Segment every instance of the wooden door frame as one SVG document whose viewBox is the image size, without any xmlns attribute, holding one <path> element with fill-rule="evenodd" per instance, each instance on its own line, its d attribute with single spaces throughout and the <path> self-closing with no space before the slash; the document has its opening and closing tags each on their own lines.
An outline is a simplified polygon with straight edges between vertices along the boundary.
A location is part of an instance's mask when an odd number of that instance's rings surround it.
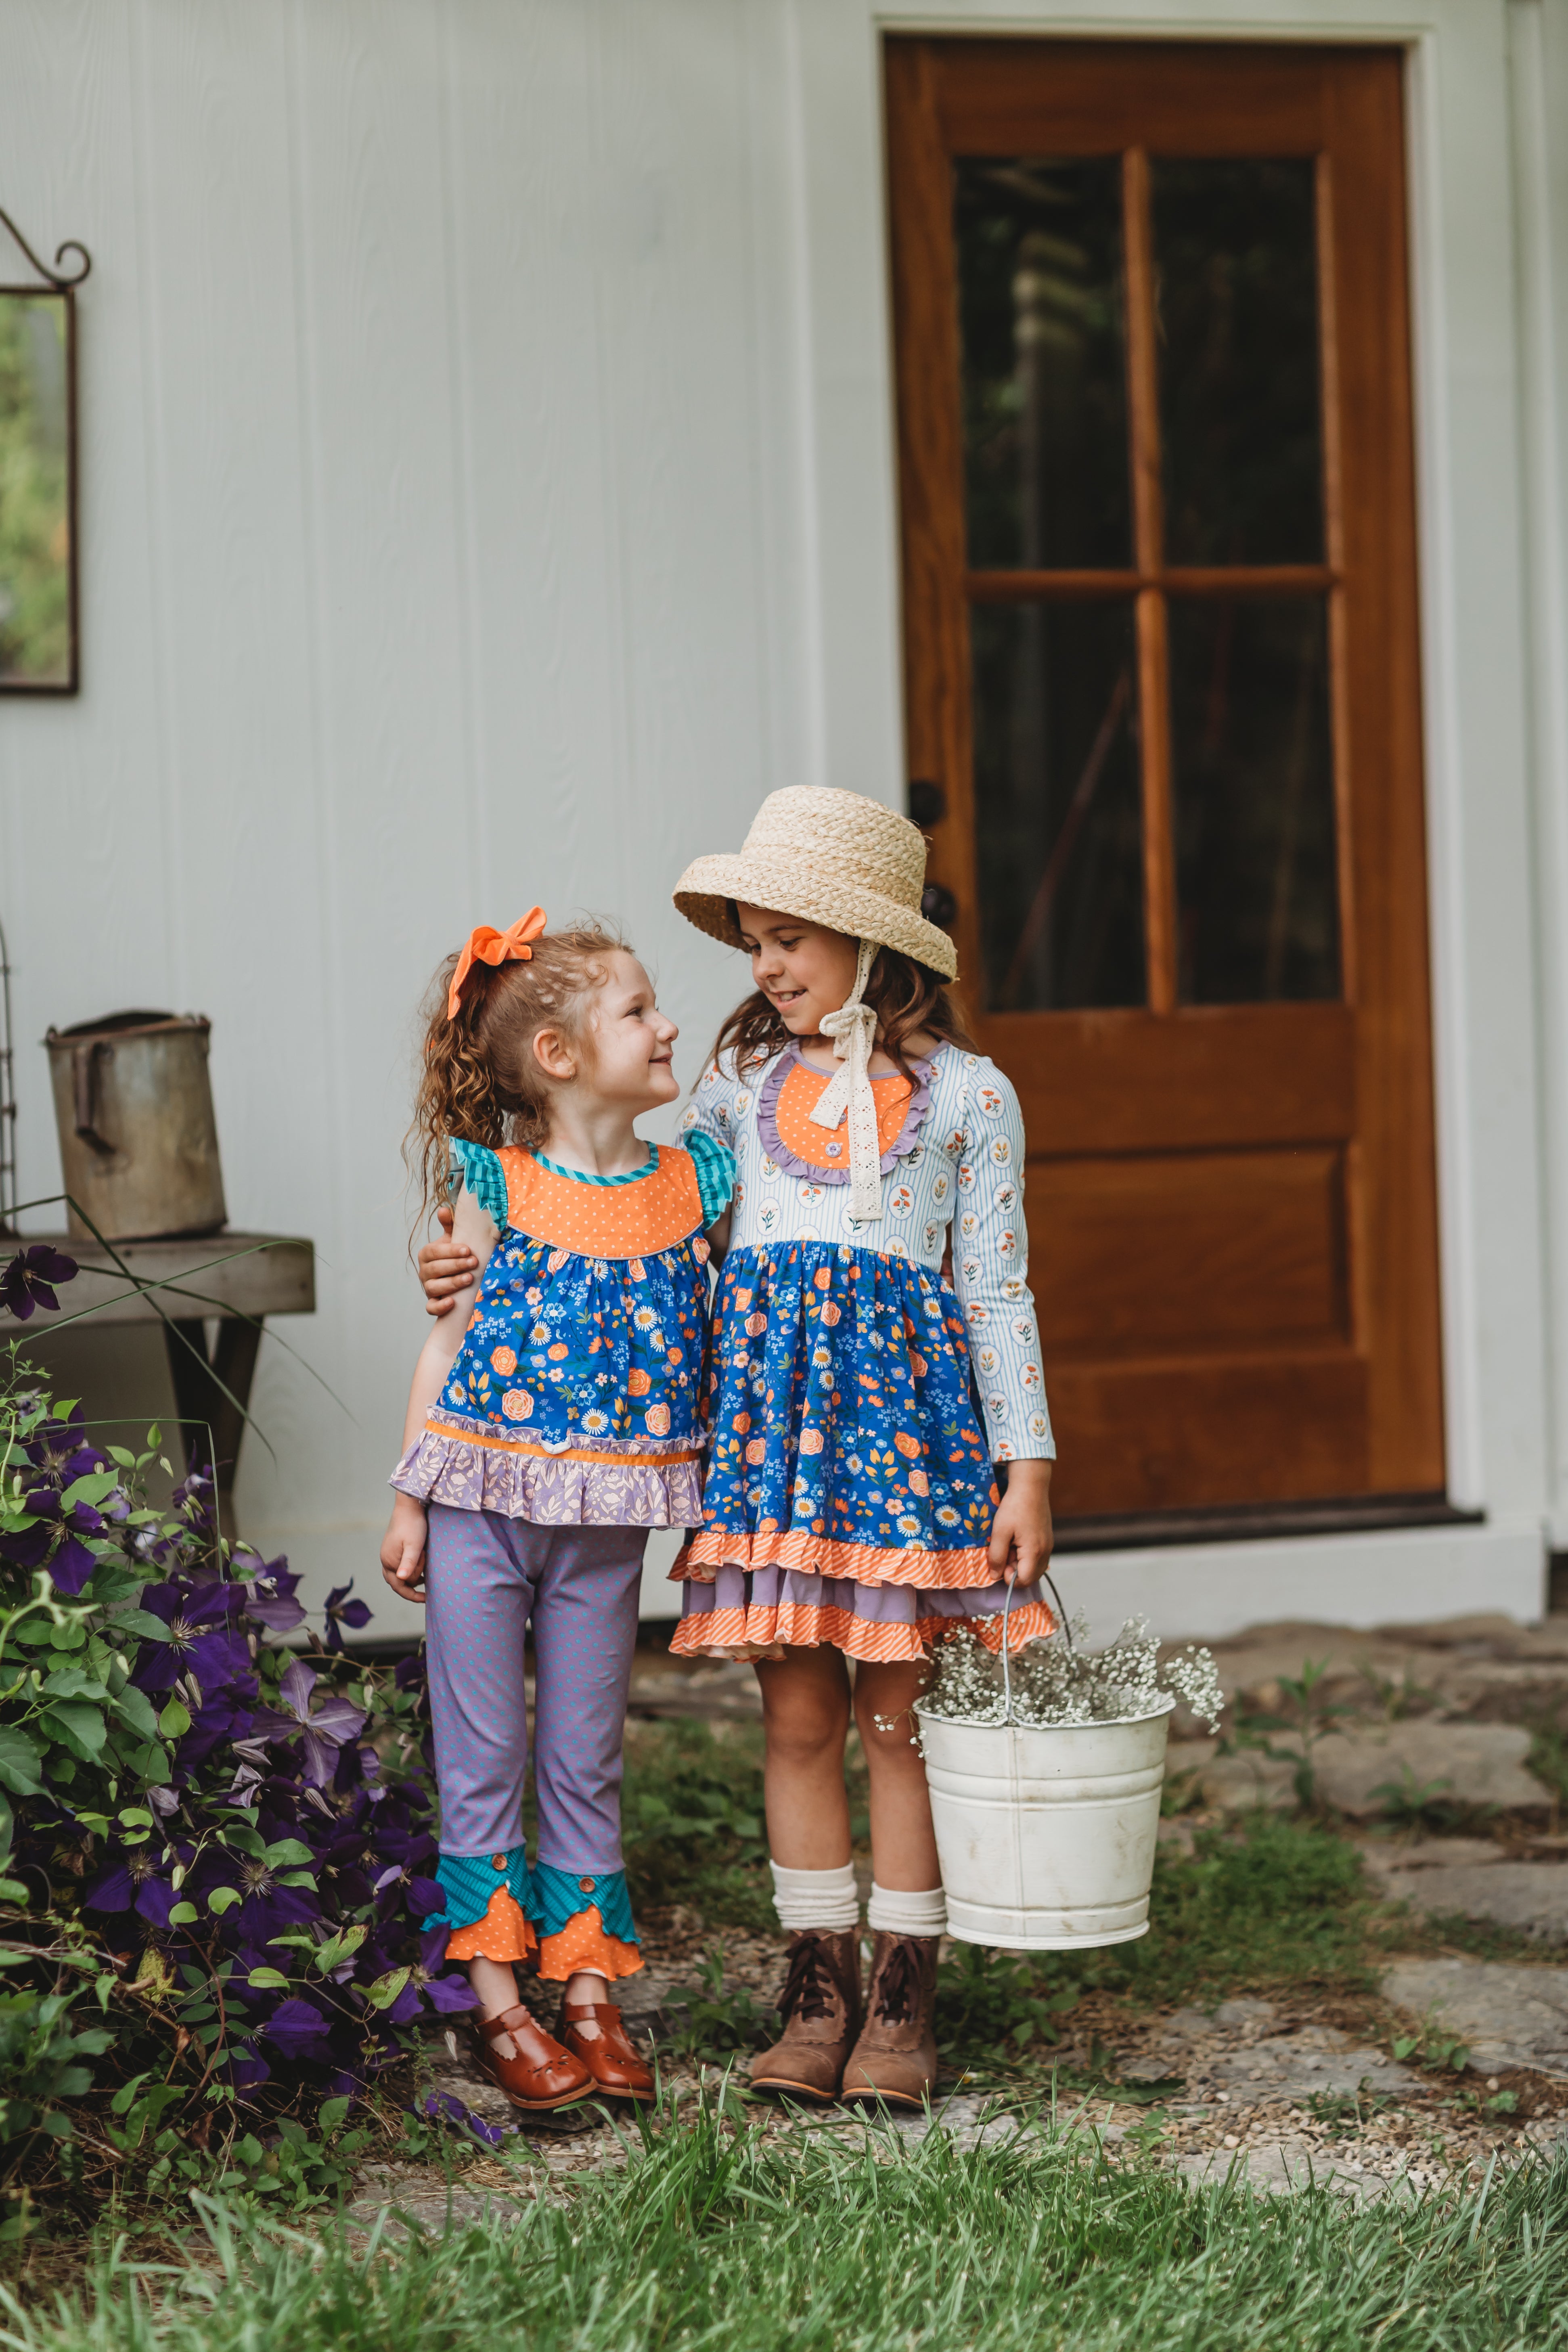
<svg viewBox="0 0 1568 2352">
<path fill-rule="evenodd" d="M 1325 465 L 1331 527 L 1324 569 L 1342 689 L 1333 713 L 1345 969 L 1342 1003 L 1276 1007 L 1344 1097 L 1340 1139 L 1373 1168 L 1357 1194 L 1372 1205 L 1349 1239 L 1352 1340 L 1368 1365 L 1368 1452 L 1373 1491 L 1441 1491 L 1446 1477 L 1430 980 L 1402 50 L 1344 46 L 1063 38 L 1050 33 L 973 37 L 895 32 L 883 42 L 901 548 L 907 772 L 942 783 L 947 812 L 931 829 L 932 877 L 955 893 L 961 969 L 979 972 L 968 697 L 968 594 L 964 560 L 955 288 L 952 280 L 948 155 L 957 152 L 1102 153 L 1105 74 L 1147 77 L 1138 100 L 1143 152 L 1310 155 L 1317 159 L 1320 242 L 1333 262 L 1322 274 Z M 1226 1053 L 1245 1045 L 1249 1007 L 1177 1008 L 1161 923 L 1173 900 L 1160 838 L 1145 856 L 1153 954 L 1149 1009 L 1096 1014 L 1059 1053 L 1039 1047 L 1049 1015 L 1029 1016 L 1029 1066 L 1007 1051 L 1008 1015 L 976 1023 L 1021 1087 L 1026 1119 L 1059 1150 L 1112 1143 L 1116 1106 L 1096 1099 L 1093 1036 L 1147 1034 L 1150 1081 L 1180 1090 L 1225 1039 Z M 1290 1079 L 1261 1056 L 1249 1138 L 1268 1126 L 1268 1090 Z M 1157 631 L 1141 636 L 1144 692 L 1164 690 Z M 1335 430 L 1341 405 L 1358 418 L 1351 481 Z M 1357 236 L 1358 225 L 1394 205 L 1401 235 Z M 911 684 L 921 665 L 940 683 L 929 707 Z M 1385 780 L 1377 794 L 1351 793 L 1357 771 Z M 1148 584 L 1150 541 L 1141 530 L 1137 582 Z M 1211 1120 L 1183 1141 L 1222 1141 Z M 916 362 L 935 349 L 950 354 L 941 369 Z"/>
</svg>

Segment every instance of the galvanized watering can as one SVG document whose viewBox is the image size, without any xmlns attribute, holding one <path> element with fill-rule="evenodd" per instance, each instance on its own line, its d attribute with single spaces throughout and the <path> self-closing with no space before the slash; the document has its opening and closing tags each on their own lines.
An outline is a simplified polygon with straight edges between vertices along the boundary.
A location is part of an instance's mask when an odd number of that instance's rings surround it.
<svg viewBox="0 0 1568 2352">
<path fill-rule="evenodd" d="M 66 1191 L 106 1239 L 123 1240 L 199 1234 L 221 1229 L 226 1215 L 208 1066 L 209 1021 L 205 1017 L 132 1010 L 48 1032 L 47 1038 Z M 89 1238 L 89 1227 L 74 1209 L 68 1211 L 68 1230 L 79 1238 Z"/>
</svg>

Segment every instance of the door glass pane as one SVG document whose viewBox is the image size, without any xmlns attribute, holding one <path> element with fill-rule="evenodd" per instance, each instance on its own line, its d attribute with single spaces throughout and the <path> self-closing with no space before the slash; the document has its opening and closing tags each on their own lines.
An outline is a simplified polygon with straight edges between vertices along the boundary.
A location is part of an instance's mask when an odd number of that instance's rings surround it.
<svg viewBox="0 0 1568 2352">
<path fill-rule="evenodd" d="M 1170 608 L 1171 703 L 1181 999 L 1189 1004 L 1333 998 L 1340 993 L 1339 929 L 1325 606 L 1317 598 L 1240 602 L 1173 599 Z"/>
<path fill-rule="evenodd" d="M 1141 1004 L 1144 1000 L 1142 830 L 1135 724 L 1135 655 L 1130 600 L 1079 604 L 981 604 L 971 608 L 977 846 L 989 1004 L 995 1011 Z"/>
<path fill-rule="evenodd" d="M 963 354 L 963 400 L 970 565 L 976 567 L 1071 568 L 1130 564 L 1131 538 L 1123 350 L 1120 169 L 1116 160 L 959 159 L 954 163 L 954 217 Z"/>
<path fill-rule="evenodd" d="M 1167 560 L 1173 564 L 1319 562 L 1323 551 L 1313 165 L 1305 160 L 1160 162 L 1151 167 Z"/>
</svg>

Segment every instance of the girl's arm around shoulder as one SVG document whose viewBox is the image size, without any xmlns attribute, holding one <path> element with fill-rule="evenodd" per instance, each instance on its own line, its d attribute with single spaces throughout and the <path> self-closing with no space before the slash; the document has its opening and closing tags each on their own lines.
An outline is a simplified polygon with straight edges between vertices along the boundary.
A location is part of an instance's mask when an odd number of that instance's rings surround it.
<svg viewBox="0 0 1568 2352">
<path fill-rule="evenodd" d="M 694 1163 L 707 1241 L 712 1259 L 721 1264 L 729 1244 L 731 1227 L 731 1205 L 738 1172 L 734 1151 L 703 1126 L 690 1126 L 684 1132 L 683 1146 Z"/>
<path fill-rule="evenodd" d="M 414 1446 L 460 1351 L 484 1267 L 499 1238 L 498 1224 L 466 1184 L 456 1203 L 452 1241 L 473 1259 L 473 1272 L 451 1302 L 452 1311 L 443 1315 L 427 1335 L 415 1368 L 404 1428 L 403 1453 Z M 380 1555 L 385 1580 L 402 1598 L 422 1601 L 426 1516 L 422 1501 L 398 1492 Z"/>
<path fill-rule="evenodd" d="M 454 1210 L 445 1203 L 436 1211 L 442 1238 L 424 1244 L 418 1254 L 417 1265 L 429 1316 L 448 1318 L 458 1298 L 466 1294 L 479 1270 L 472 1252 L 456 1236 Z M 508 1215 L 506 1181 L 501 1162 L 494 1150 L 464 1139 L 450 1139 L 453 1186 L 472 1196 L 489 1214 L 498 1233 L 505 1227 Z"/>
</svg>

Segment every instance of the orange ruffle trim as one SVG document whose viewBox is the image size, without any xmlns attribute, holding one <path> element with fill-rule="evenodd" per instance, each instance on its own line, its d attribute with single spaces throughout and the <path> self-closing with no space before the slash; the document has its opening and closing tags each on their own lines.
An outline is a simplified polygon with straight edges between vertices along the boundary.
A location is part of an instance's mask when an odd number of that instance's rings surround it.
<svg viewBox="0 0 1568 2352">
<path fill-rule="evenodd" d="M 559 1933 L 544 1937 L 540 1945 L 539 1976 L 544 1980 L 563 1980 L 579 1970 L 595 1972 L 613 1980 L 641 1971 L 644 1965 L 640 1948 L 611 1936 L 605 1930 L 597 1906 L 592 1906 L 573 1916 Z"/>
<path fill-rule="evenodd" d="M 512 1963 L 524 1959 L 538 1948 L 538 1939 L 531 1923 L 510 1892 L 502 1886 L 492 1893 L 483 1918 L 452 1933 L 444 1954 L 447 1961 L 468 1961 L 480 1957 L 495 1961 Z"/>
<path fill-rule="evenodd" d="M 444 1957 L 447 1962 L 468 1962 L 479 1958 L 515 1965 L 538 1951 L 541 1979 L 563 1981 L 578 1970 L 595 1972 L 612 1980 L 641 1971 L 644 1964 L 640 1949 L 606 1933 L 596 1905 L 574 1916 L 558 1934 L 539 1939 L 533 1926 L 507 1889 L 499 1888 L 491 1895 L 484 1918 L 455 1932 L 448 1940 Z"/>
<path fill-rule="evenodd" d="M 689 1615 L 680 1621 L 670 1645 L 670 1654 L 752 1661 L 779 1658 L 786 1646 L 834 1646 L 851 1658 L 870 1663 L 903 1663 L 924 1659 L 942 1635 L 966 1625 L 992 1653 L 1001 1653 L 1002 1612 L 971 1619 L 935 1615 L 907 1623 L 886 1623 L 864 1619 L 843 1608 L 787 1602 L 775 1607 L 726 1608 Z M 1015 1605 L 1008 1617 L 1009 1651 L 1054 1633 L 1056 1621 L 1050 1609 L 1040 1601 Z"/>
<path fill-rule="evenodd" d="M 804 1528 L 747 1533 L 710 1526 L 693 1532 L 669 1572 L 670 1580 L 711 1582 L 718 1568 L 735 1567 L 751 1570 L 771 1568 L 832 1578 L 847 1578 L 866 1585 L 889 1584 L 917 1588 L 952 1590 L 989 1586 L 998 1580 L 984 1544 L 939 1550 L 918 1547 L 885 1548 L 832 1539 Z"/>
</svg>

